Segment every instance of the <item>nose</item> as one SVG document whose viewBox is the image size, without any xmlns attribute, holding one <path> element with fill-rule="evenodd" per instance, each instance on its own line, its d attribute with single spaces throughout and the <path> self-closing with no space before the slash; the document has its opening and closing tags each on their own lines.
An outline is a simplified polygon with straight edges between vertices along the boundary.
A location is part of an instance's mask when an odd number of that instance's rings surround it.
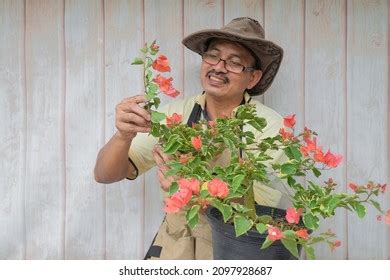
<svg viewBox="0 0 390 280">
<path fill-rule="evenodd" d="M 218 63 L 215 65 L 214 66 L 215 70 L 218 72 L 222 72 L 226 73 L 229 71 L 226 68 L 226 61 L 222 59 L 220 59 Z"/>
</svg>

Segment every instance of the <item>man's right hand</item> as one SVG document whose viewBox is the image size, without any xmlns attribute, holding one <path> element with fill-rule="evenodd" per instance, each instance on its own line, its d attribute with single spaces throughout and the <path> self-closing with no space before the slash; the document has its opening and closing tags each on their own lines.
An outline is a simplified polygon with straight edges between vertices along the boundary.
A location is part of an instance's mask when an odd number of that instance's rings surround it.
<svg viewBox="0 0 390 280">
<path fill-rule="evenodd" d="M 117 136 L 126 141 L 131 141 L 135 137 L 138 132 L 150 132 L 151 121 L 151 117 L 149 112 L 144 109 L 142 105 L 147 102 L 146 96 L 142 95 L 135 96 L 123 99 L 116 107 L 116 127 L 118 131 Z"/>
</svg>

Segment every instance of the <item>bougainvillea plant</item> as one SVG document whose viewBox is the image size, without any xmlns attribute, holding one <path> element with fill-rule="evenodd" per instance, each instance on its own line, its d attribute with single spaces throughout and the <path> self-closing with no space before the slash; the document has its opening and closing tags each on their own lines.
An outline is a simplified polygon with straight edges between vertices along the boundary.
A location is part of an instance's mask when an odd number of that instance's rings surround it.
<svg viewBox="0 0 390 280">
<path fill-rule="evenodd" d="M 188 225 L 193 228 L 198 224 L 200 214 L 210 205 L 217 208 L 222 214 L 224 222 L 233 224 L 237 236 L 245 234 L 252 229 L 269 234 L 260 248 L 266 248 L 278 239 L 295 257 L 299 257 L 298 246 L 302 246 L 310 260 L 315 257 L 313 244 L 325 242 L 333 249 L 341 245 L 340 241 L 335 239 L 335 234 L 330 231 L 314 235 L 319 227 L 320 219 L 334 217 L 336 209 L 343 208 L 355 213 L 362 219 L 366 213 L 366 206 L 371 205 L 379 211 L 378 221 L 384 220 L 390 225 L 390 210 L 385 213 L 375 198 L 386 190 L 386 184 L 369 182 L 365 184 L 348 183 L 351 193 L 335 192 L 336 183 L 331 178 L 324 182 L 320 181 L 321 171 L 338 167 L 343 157 L 326 150 L 317 144 L 317 134 L 306 127 L 302 133 L 295 133 L 295 115 L 284 117 L 284 127 L 280 129 L 279 134 L 256 142 L 254 131 L 260 132 L 267 126 L 266 119 L 257 116 L 254 105 L 240 105 L 232 117 L 220 118 L 213 121 L 203 120 L 189 127 L 178 113 L 168 116 L 158 111 L 160 103 L 159 93 L 174 97 L 180 94 L 172 85 L 173 78 L 162 76 L 171 70 L 166 56 L 159 54 L 159 48 L 155 42 L 141 49 L 143 57 L 134 59 L 133 64 L 143 64 L 145 93 L 148 101 L 144 108 L 150 111 L 152 123 L 151 134 L 158 139 L 163 151 L 171 158 L 167 165 L 171 168 L 165 175 L 175 177 L 169 189 L 168 196 L 165 200 L 165 212 L 170 213 L 185 211 Z M 293 206 L 286 209 L 286 215 L 283 219 L 270 216 L 256 214 L 253 187 L 253 182 L 268 183 L 275 177 L 280 178 L 291 191 L 287 193 Z M 215 164 L 215 159 L 227 149 L 230 153 L 230 162 L 223 166 Z M 269 151 L 283 153 L 287 159 L 283 162 L 275 162 Z M 299 179 L 308 175 L 319 180 L 307 180 L 303 185 Z"/>
</svg>

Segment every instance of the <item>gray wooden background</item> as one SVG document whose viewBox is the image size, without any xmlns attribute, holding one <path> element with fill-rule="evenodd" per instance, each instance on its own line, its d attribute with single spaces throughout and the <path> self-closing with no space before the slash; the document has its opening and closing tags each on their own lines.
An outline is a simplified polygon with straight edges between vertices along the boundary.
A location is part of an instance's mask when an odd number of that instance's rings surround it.
<svg viewBox="0 0 390 280">
<path fill-rule="evenodd" d="M 267 37 L 285 48 L 285 59 L 273 86 L 260 100 L 284 115 L 296 113 L 299 127 L 306 125 L 320 133 L 319 144 L 345 155 L 342 166 L 328 174 L 338 181 L 340 190 L 346 190 L 347 181 L 363 182 L 370 179 L 389 183 L 390 136 L 389 115 L 389 25 L 390 3 L 385 0 L 341 0 L 337 1 L 317 0 L 154 0 L 0 0 L 0 151 L 0 259 L 141 259 L 162 218 L 160 194 L 155 169 L 133 182 L 125 181 L 107 186 L 94 183 L 93 169 L 97 152 L 114 132 L 114 107 L 122 98 L 142 92 L 141 69 L 129 64 L 144 43 L 157 39 L 161 49 L 171 60 L 175 85 L 187 96 L 201 92 L 198 78 L 199 56 L 183 48 L 180 41 L 185 35 L 203 28 L 218 27 L 238 16 L 255 17 L 265 28 Z M 325 247 L 319 247 L 318 259 L 390 259 L 390 230 L 382 223 L 377 222 L 373 210 L 363 222 L 343 211 L 339 211 L 337 217 L 323 225 L 324 230 L 332 227 L 342 242 L 342 247 L 332 253 Z M 388 192 L 380 201 L 390 208 L 390 196 Z"/>
</svg>

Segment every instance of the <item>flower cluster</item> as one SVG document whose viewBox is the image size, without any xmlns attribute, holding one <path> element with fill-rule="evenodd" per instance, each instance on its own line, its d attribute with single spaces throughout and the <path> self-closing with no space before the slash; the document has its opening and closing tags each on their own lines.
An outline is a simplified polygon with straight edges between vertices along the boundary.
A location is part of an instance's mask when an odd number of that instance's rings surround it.
<svg viewBox="0 0 390 280">
<path fill-rule="evenodd" d="M 267 125 L 266 120 L 258 116 L 254 105 L 243 105 L 238 107 L 234 117 L 220 118 L 214 121 L 202 120 L 190 127 L 183 122 L 183 117 L 176 113 L 168 116 L 156 111 L 160 103 L 158 92 L 174 97 L 180 93 L 172 87 L 172 78 L 166 78 L 158 74 L 154 77 L 150 67 L 159 72 L 171 71 L 168 60 L 163 54 L 154 59 L 150 56 L 157 55 L 158 49 L 154 41 L 150 47 L 146 46 L 141 50 L 145 55 L 144 59 L 137 58 L 133 64 L 143 64 L 146 96 L 149 101 L 145 108 L 151 111 L 152 119 L 151 134 L 158 138 L 163 150 L 171 159 L 167 163 L 170 169 L 164 174 L 175 178 L 169 189 L 164 209 L 168 214 L 186 210 L 187 224 L 192 228 L 196 226 L 199 220 L 199 216 L 209 205 L 217 208 L 222 214 L 224 223 L 233 223 L 237 237 L 253 229 L 261 233 L 268 233 L 267 238 L 260 248 L 266 248 L 278 239 L 294 256 L 299 257 L 298 247 L 303 247 L 309 258 L 315 258 L 313 245 L 319 242 L 327 242 L 332 250 L 340 246 L 341 242 L 335 239 L 335 234 L 330 231 L 316 234 L 321 218 L 334 217 L 336 208 L 343 208 L 357 213 L 360 218 L 365 217 L 367 204 L 371 205 L 379 211 L 378 220 L 384 220 L 390 225 L 390 210 L 385 213 L 375 198 L 386 190 L 386 184 L 377 184 L 370 182 L 364 185 L 351 183 L 347 186 L 352 190 L 352 194 L 335 191 L 336 184 L 331 177 L 323 183 L 308 179 L 304 185 L 298 178 L 313 174 L 318 179 L 321 175 L 321 171 L 337 167 L 342 162 L 342 156 L 323 149 L 317 142 L 317 134 L 306 127 L 302 133 L 295 133 L 295 115 L 284 117 L 284 126 L 277 135 L 256 141 L 255 132 L 261 132 Z M 256 214 L 253 188 L 254 182 L 268 183 L 276 177 L 285 183 L 293 207 L 287 208 L 285 217 Z M 230 162 L 222 166 L 214 163 L 225 151 L 229 152 Z M 282 152 L 287 160 L 278 163 L 270 154 L 270 150 Z M 250 129 L 243 130 L 242 126 Z"/>
</svg>

